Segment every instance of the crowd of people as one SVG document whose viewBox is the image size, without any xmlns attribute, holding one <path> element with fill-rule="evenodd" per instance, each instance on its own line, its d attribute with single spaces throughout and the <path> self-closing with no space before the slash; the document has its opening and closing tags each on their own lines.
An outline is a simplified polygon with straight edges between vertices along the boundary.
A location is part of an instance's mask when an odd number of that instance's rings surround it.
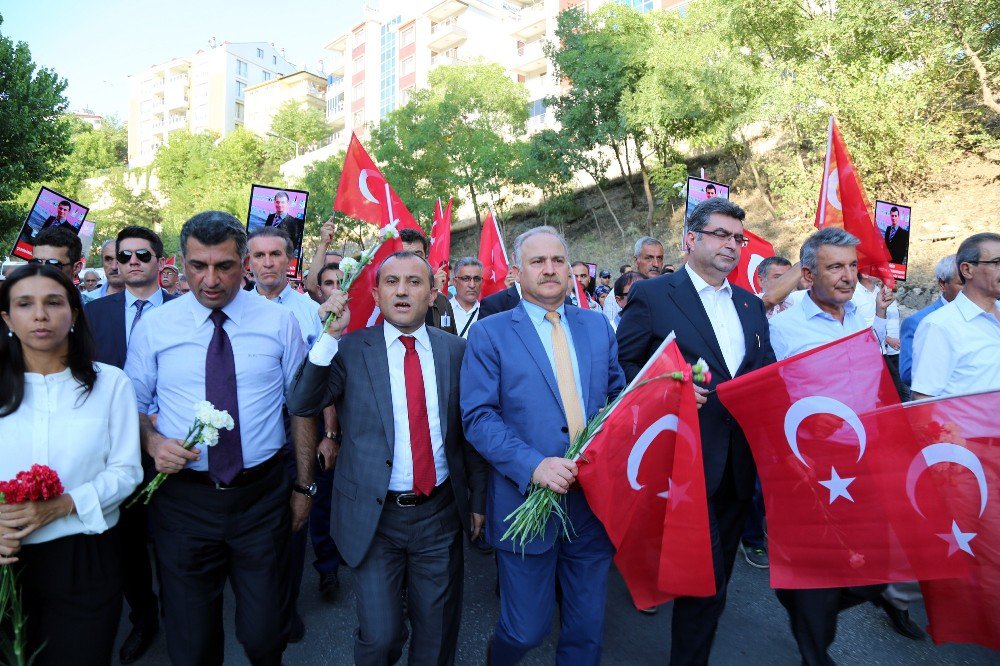
<svg viewBox="0 0 1000 666">
<path fill-rule="evenodd" d="M 714 393 L 715 385 L 869 327 L 874 330 L 903 400 L 1000 389 L 1000 234 L 975 233 L 937 265 L 939 300 L 902 321 L 891 290 L 857 270 L 857 238 L 838 228 L 821 229 L 804 241 L 797 261 L 773 256 L 758 265 L 762 298 L 728 282 L 746 244 L 743 209 L 717 197 L 693 209 L 684 235 L 684 262 L 666 264 L 663 242 L 648 236 L 635 241 L 633 263 L 592 275 L 553 227 L 535 227 L 513 240 L 507 289 L 482 299 L 483 265 L 469 256 L 436 273 L 427 262 L 428 240 L 415 230 L 401 233 L 402 248 L 378 266 L 374 292 L 384 322 L 354 332 L 331 224 L 325 225 L 306 277 L 297 289 L 288 280 L 296 244 L 281 228 L 265 227 L 250 233 L 230 214 L 209 210 L 187 220 L 179 237 L 184 273 L 165 261 L 162 239 L 151 229 L 130 225 L 100 248 L 105 280 L 90 270 L 73 286 L 84 265 L 79 238 L 60 226 L 42 230 L 34 241 L 34 258 L 0 283 L 0 478 L 9 478 L 37 463 L 57 470 L 66 493 L 45 501 L 0 505 L 0 565 L 11 565 L 21 588 L 29 647 L 40 664 L 109 664 L 125 602 L 130 626 L 117 658 L 126 665 L 142 658 L 163 624 L 170 661 L 190 666 L 223 663 L 223 588 L 230 583 L 236 602 L 236 635 L 251 664 L 280 664 L 287 644 L 302 640 L 307 629 L 296 607 L 309 541 L 324 598 L 337 598 L 340 565 L 349 566 L 357 613 L 353 656 L 358 664 L 395 664 L 408 641 L 410 663 L 454 664 L 462 609 L 465 542 L 496 555 L 499 619 L 482 655 L 487 664 L 516 664 L 548 636 L 554 609 L 561 610 L 556 663 L 595 664 L 601 660 L 606 583 L 615 550 L 576 482 L 577 464 L 563 456 L 571 439 L 632 380 L 671 332 L 687 362 L 706 359 L 712 376 L 697 392 L 716 595 L 675 599 L 668 659 L 675 664 L 707 664 L 737 554 L 757 568 L 768 568 L 765 513 L 753 458 L 744 433 Z M 907 610 L 920 594 L 915 583 L 845 589 L 776 590 L 805 664 L 829 664 L 839 609 L 866 601 L 884 608 L 896 630 L 913 639 L 923 637 Z M 535 485 L 561 493 L 576 536 L 566 539 L 554 524 L 521 549 L 503 538 L 511 514 Z M 207 400 L 235 421 L 212 445 L 184 446 L 198 403 Z M 156 472 L 168 475 L 148 505 L 128 502 Z"/>
</svg>

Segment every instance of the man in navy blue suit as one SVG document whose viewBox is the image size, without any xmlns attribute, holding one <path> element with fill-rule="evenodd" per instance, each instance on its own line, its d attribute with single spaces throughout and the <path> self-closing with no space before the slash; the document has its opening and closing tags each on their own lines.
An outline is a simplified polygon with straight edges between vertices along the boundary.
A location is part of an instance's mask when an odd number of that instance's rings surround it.
<svg viewBox="0 0 1000 666">
<path fill-rule="evenodd" d="M 124 366 L 131 332 L 145 314 L 175 297 L 159 287 L 159 272 L 163 264 L 163 245 L 159 236 L 150 229 L 139 226 L 129 226 L 120 231 L 115 242 L 115 252 L 119 271 L 124 276 L 125 290 L 93 301 L 85 305 L 85 312 L 96 343 L 96 360 L 120 368 Z M 152 571 L 147 549 L 148 534 L 146 508 L 141 502 L 128 509 L 122 508 L 119 530 L 123 553 L 126 601 L 129 605 L 132 628 L 120 650 L 120 661 L 125 665 L 140 659 L 151 644 L 158 630 L 158 601 L 152 586 Z"/>
<path fill-rule="evenodd" d="M 593 416 L 624 388 L 624 375 L 618 363 L 616 341 L 607 318 L 599 312 L 580 309 L 564 302 L 570 279 L 570 265 L 566 241 L 551 227 L 536 227 L 516 238 L 513 248 L 513 264 L 518 268 L 522 299 L 514 309 L 492 315 L 471 328 L 462 370 L 461 408 L 466 437 L 492 467 L 487 496 L 486 540 L 497 549 L 501 604 L 500 615 L 488 648 L 490 664 L 515 664 L 548 635 L 560 585 L 560 635 L 556 658 L 557 664 L 599 664 L 602 645 L 606 583 L 614 548 L 576 483 L 577 465 L 563 456 L 571 440 Z M 501 538 L 509 525 L 503 520 L 522 503 L 533 482 L 562 494 L 575 533 L 570 540 L 560 530 L 559 520 L 551 517 L 545 535 L 521 546 Z"/>
<path fill-rule="evenodd" d="M 724 198 L 713 198 L 699 204 L 690 215 L 684 240 L 688 258 L 683 270 L 633 284 L 617 330 L 619 358 L 627 378 L 632 380 L 668 334 L 674 331 L 679 349 L 690 364 L 703 357 L 710 367 L 713 382 L 706 388 L 698 388 L 701 405 L 699 416 L 717 594 L 709 598 L 681 597 L 674 602 L 672 621 L 671 664 L 706 664 L 726 598 L 726 587 L 732 571 L 744 521 L 755 490 L 756 470 L 745 435 L 714 393 L 707 394 L 717 384 L 774 362 L 763 302 L 751 293 L 728 282 L 727 276 L 738 264 L 742 248 L 746 247 L 743 224 L 744 210 Z"/>
</svg>

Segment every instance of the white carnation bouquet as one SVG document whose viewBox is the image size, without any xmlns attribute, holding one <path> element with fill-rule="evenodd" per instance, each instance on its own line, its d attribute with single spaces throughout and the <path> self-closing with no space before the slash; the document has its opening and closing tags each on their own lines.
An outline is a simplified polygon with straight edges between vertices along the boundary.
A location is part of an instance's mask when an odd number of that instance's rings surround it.
<svg viewBox="0 0 1000 666">
<path fill-rule="evenodd" d="M 219 441 L 219 429 L 232 430 L 235 426 L 234 420 L 226 410 L 217 410 L 210 401 L 199 401 L 194 406 L 195 420 L 184 439 L 182 444 L 185 449 L 189 450 L 199 443 L 208 447 L 215 446 Z M 153 494 L 166 479 L 170 476 L 161 472 L 134 497 L 125 507 L 128 508 L 135 504 L 140 498 L 144 498 L 143 503 L 148 505 Z"/>
<path fill-rule="evenodd" d="M 396 228 L 397 220 L 379 229 L 379 234 L 375 243 L 361 254 L 358 260 L 346 256 L 340 263 L 340 268 L 343 273 L 343 278 L 340 283 L 340 291 L 347 293 L 364 268 L 372 261 L 375 255 L 385 242 L 400 236 Z M 324 322 L 324 333 L 328 330 L 329 326 L 337 317 L 331 312 Z"/>
</svg>

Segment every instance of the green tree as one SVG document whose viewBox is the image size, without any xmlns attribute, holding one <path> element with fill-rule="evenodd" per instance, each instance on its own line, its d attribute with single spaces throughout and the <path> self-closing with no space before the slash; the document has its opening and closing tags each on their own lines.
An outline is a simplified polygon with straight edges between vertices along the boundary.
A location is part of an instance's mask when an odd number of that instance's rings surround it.
<svg viewBox="0 0 1000 666">
<path fill-rule="evenodd" d="M 65 195 L 78 199 L 87 199 L 89 194 L 85 190 L 84 181 L 114 168 L 124 168 L 127 162 L 127 129 L 113 117 L 105 120 L 100 128 L 96 129 L 84 122 L 72 117 L 67 117 L 63 120 L 70 125 L 72 150 L 64 163 L 65 168 L 62 176 L 53 182 L 53 187 Z"/>
<path fill-rule="evenodd" d="M 332 129 L 326 122 L 323 112 L 313 108 L 302 108 L 297 101 L 289 101 L 280 106 L 273 118 L 271 124 L 271 132 L 284 138 L 298 143 L 301 150 L 305 150 L 310 144 L 314 144 L 332 135 Z"/>
</svg>

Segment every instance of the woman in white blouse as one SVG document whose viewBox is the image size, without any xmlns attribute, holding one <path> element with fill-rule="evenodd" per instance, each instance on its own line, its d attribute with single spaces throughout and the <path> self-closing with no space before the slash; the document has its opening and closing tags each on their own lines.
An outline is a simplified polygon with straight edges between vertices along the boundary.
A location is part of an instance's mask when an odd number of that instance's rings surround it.
<svg viewBox="0 0 1000 666">
<path fill-rule="evenodd" d="M 45 501 L 0 506 L 0 564 L 14 566 L 26 617 L 29 653 L 42 646 L 36 664 L 109 664 L 122 605 L 121 564 L 115 529 L 119 506 L 142 479 L 135 391 L 125 374 L 115 367 L 93 362 L 94 344 L 82 310 L 81 296 L 68 277 L 52 266 L 31 264 L 14 272 L 0 286 L 0 480 L 8 480 L 35 464 L 47 465 L 58 473 L 65 490 L 61 496 Z"/>
</svg>

